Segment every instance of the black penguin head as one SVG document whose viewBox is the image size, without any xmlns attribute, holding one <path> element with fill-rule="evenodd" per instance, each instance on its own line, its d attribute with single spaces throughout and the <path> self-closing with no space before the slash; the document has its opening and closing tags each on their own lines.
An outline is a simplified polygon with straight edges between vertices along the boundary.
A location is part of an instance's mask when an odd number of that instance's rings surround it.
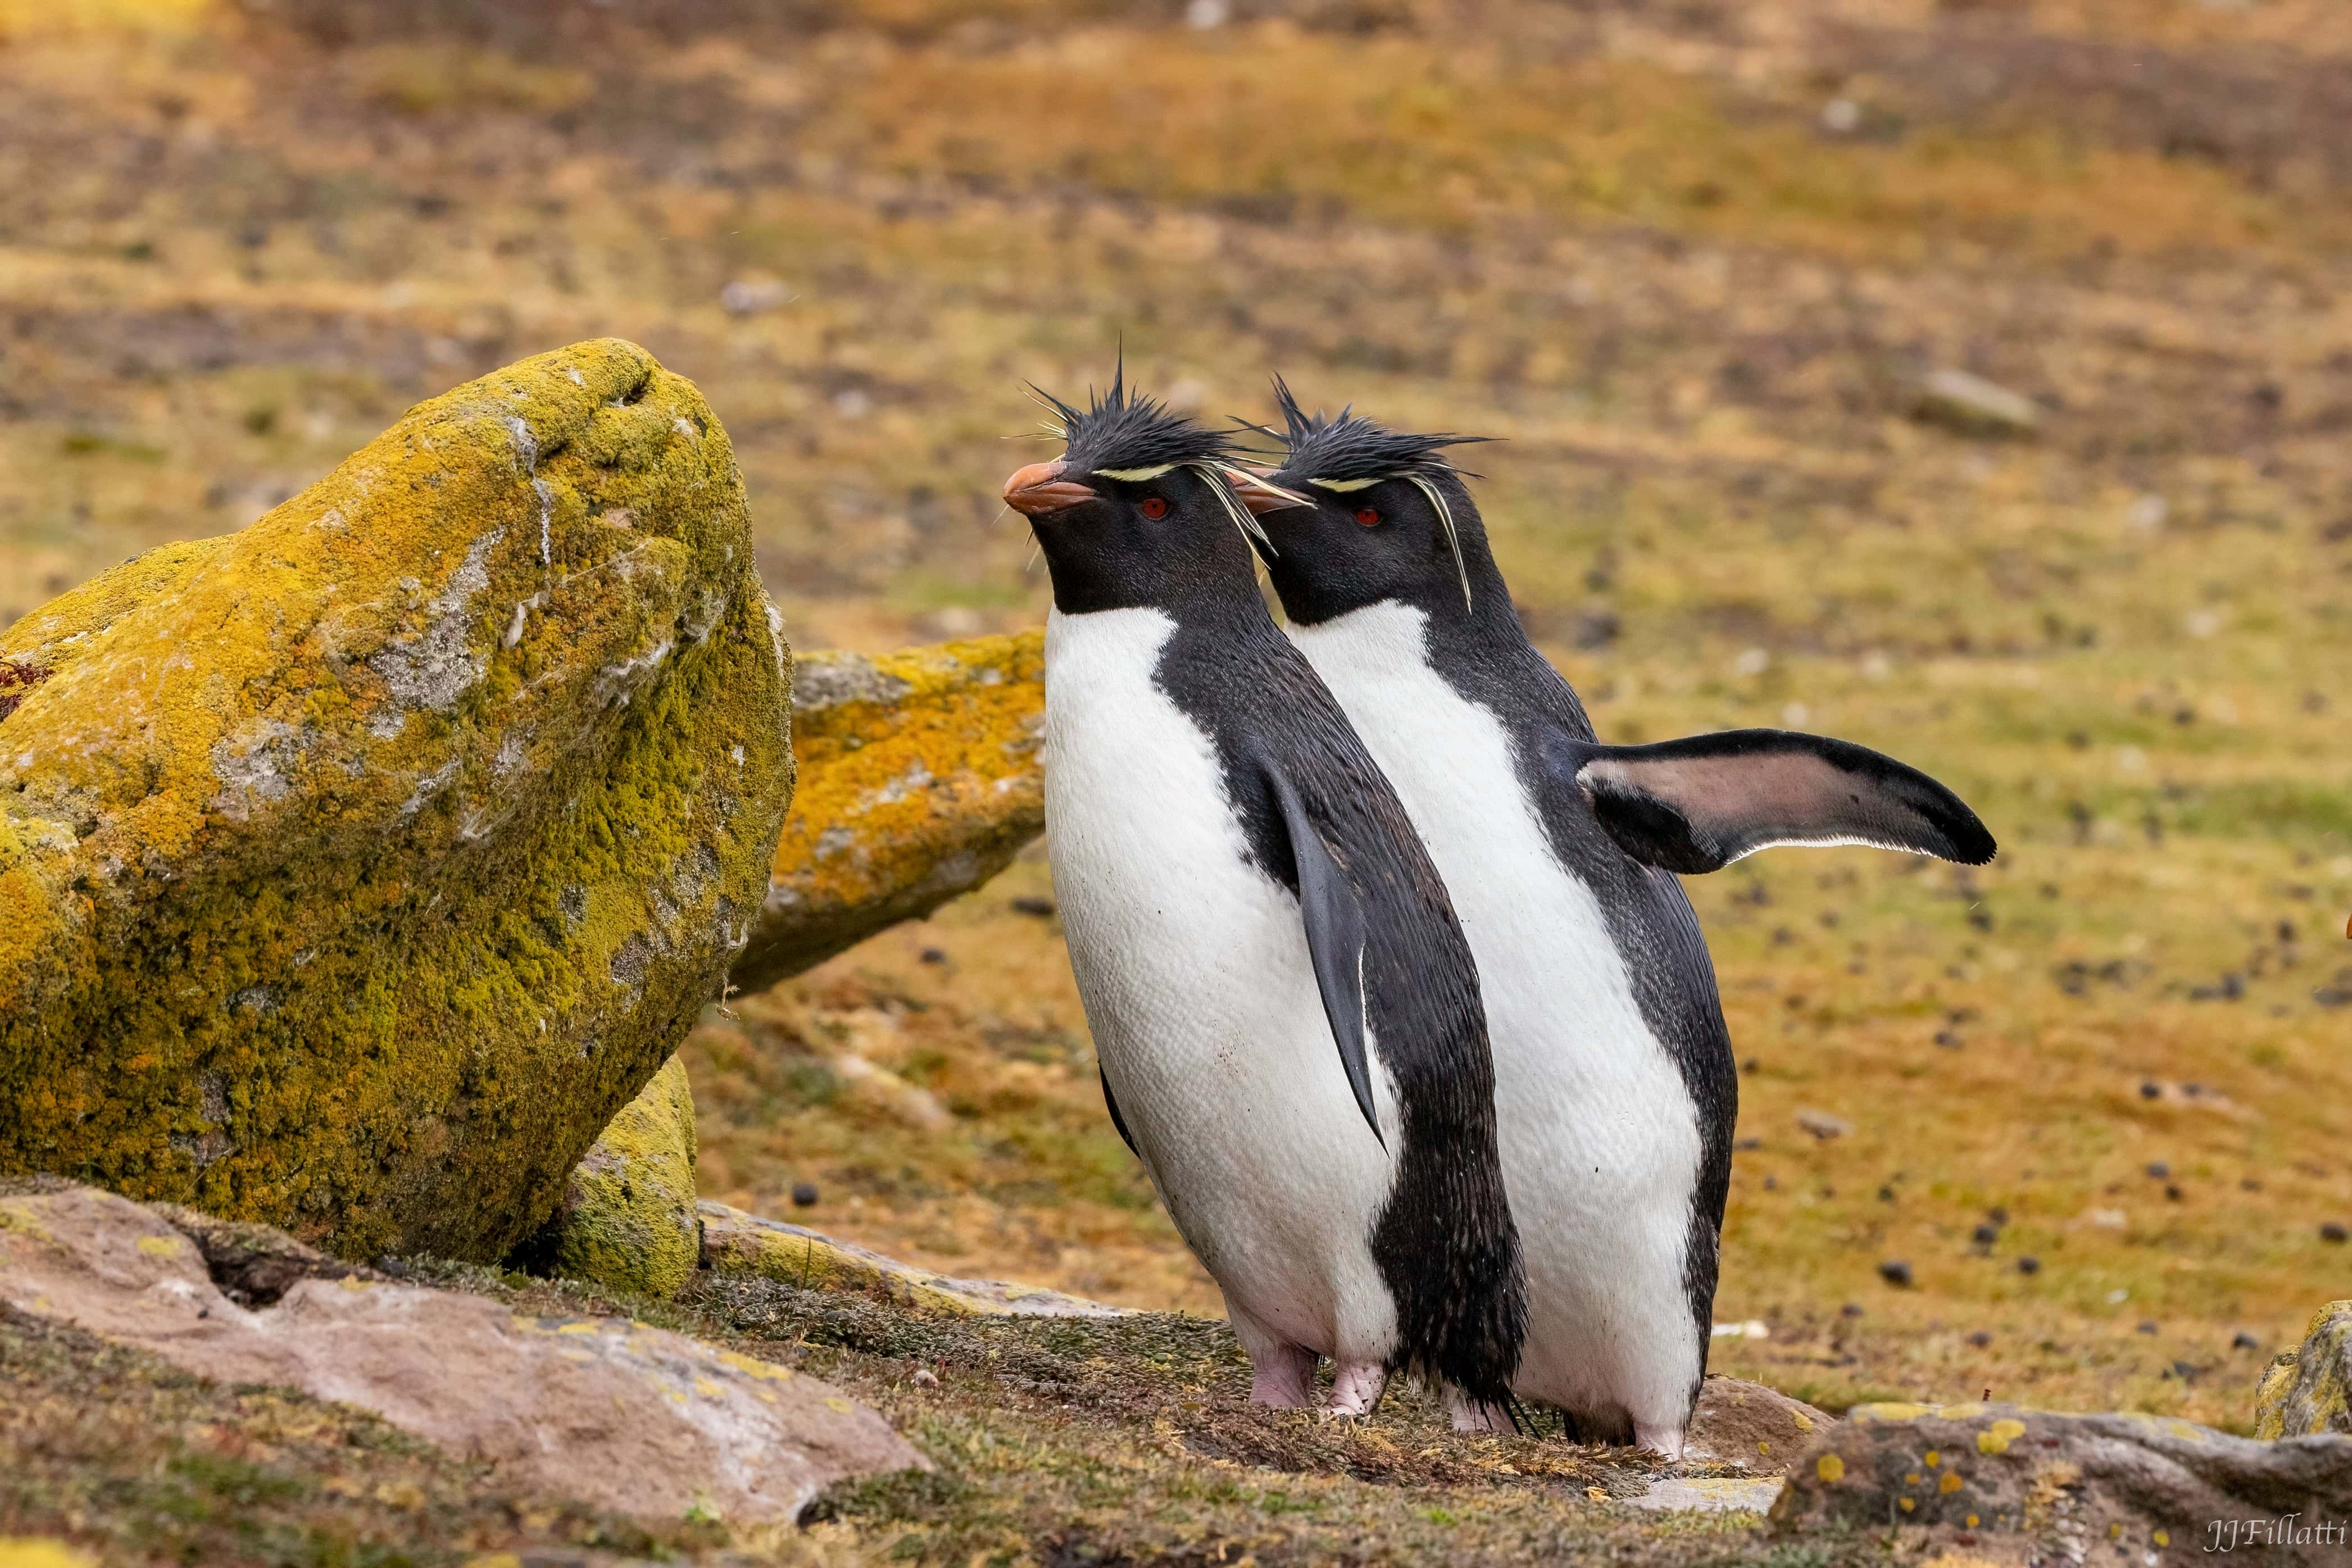
<svg viewBox="0 0 2352 1568">
<path fill-rule="evenodd" d="M 1392 431 L 1346 408 L 1336 417 L 1305 413 L 1279 377 L 1274 383 L 1286 428 L 1287 456 L 1263 487 L 1244 482 L 1238 487 L 1266 536 L 1268 572 L 1291 620 L 1312 624 L 1384 600 L 1411 603 L 1439 620 L 1474 619 L 1484 611 L 1507 613 L 1507 596 L 1492 559 L 1475 504 L 1443 449 L 1485 438 L 1445 434 L 1420 434 Z"/>
<path fill-rule="evenodd" d="M 1146 605 L 1170 608 L 1205 600 L 1257 599 L 1250 536 L 1264 537 L 1234 490 L 1234 479 L 1250 477 L 1233 465 L 1232 441 L 1125 387 L 1121 367 L 1107 397 L 1091 395 L 1084 412 L 1040 391 L 1054 418 L 1049 428 L 1066 443 L 1062 458 L 1024 467 L 1008 478 L 1003 494 L 1006 504 L 1028 517 L 1048 563 L 1057 607 L 1068 613 Z"/>
</svg>

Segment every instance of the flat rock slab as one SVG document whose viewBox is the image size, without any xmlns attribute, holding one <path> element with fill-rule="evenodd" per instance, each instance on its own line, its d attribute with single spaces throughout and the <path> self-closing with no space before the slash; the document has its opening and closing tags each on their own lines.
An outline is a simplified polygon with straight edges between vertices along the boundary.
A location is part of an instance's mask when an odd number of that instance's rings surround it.
<svg viewBox="0 0 2352 1568">
<path fill-rule="evenodd" d="M 272 1305 L 254 1312 L 234 1303 L 215 1283 L 197 1244 L 149 1209 L 91 1188 L 0 1198 L 0 1301 L 137 1348 L 219 1383 L 292 1385 L 316 1397 L 362 1407 L 461 1457 L 493 1463 L 520 1484 L 647 1519 L 675 1520 L 697 1506 L 734 1524 L 789 1521 L 824 1487 L 848 1477 L 929 1466 L 881 1416 L 814 1377 L 627 1320 L 523 1317 L 486 1298 L 346 1276 L 295 1280 Z"/>
<path fill-rule="evenodd" d="M 1703 1479 L 1669 1477 L 1654 1481 L 1645 1494 L 1625 1500 L 1629 1506 L 1658 1511 L 1768 1512 L 1785 1485 L 1778 1477 Z"/>
<path fill-rule="evenodd" d="M 814 1231 L 707 1200 L 700 1203 L 704 1267 L 717 1270 L 754 1274 L 804 1289 L 858 1291 L 879 1295 L 904 1306 L 953 1314 L 1110 1317 L 1129 1315 L 1127 1310 L 1039 1287 L 947 1276 L 922 1270 Z"/>
<path fill-rule="evenodd" d="M 1929 1406 L 1885 1404 L 1858 1406 L 1799 1458 L 1770 1518 L 1783 1531 L 1801 1531 L 1837 1522 L 1874 1530 L 1916 1528 L 1999 1562 L 2171 1563 L 2255 1543 L 2264 1563 L 2347 1563 L 2346 1528 L 2352 1525 L 2352 1437 L 2326 1435 L 2265 1442 L 2236 1437 L 2179 1419 L 2137 1414 L 2056 1415 L 2001 1403 Z"/>
</svg>

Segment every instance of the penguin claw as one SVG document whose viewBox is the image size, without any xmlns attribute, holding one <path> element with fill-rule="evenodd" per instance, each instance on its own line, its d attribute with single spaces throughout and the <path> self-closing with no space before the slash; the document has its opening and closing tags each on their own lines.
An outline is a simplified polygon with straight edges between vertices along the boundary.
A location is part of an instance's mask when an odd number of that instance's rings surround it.
<svg viewBox="0 0 2352 1568">
<path fill-rule="evenodd" d="M 1322 1409 L 1327 1416 L 1349 1419 L 1368 1417 L 1377 1406 L 1384 1391 L 1387 1372 L 1381 1364 L 1339 1362 L 1336 1364 L 1331 1392 Z"/>
<path fill-rule="evenodd" d="M 1634 1440 L 1635 1446 L 1649 1448 L 1656 1452 L 1669 1463 L 1678 1463 L 1683 1459 L 1685 1442 L 1685 1429 L 1679 1427 L 1652 1427 L 1637 1424 Z"/>
</svg>

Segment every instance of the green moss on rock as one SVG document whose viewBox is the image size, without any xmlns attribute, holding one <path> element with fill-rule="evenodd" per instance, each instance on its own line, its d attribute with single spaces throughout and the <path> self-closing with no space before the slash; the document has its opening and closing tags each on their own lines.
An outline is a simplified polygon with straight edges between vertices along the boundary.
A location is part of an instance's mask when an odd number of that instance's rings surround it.
<svg viewBox="0 0 2352 1568">
<path fill-rule="evenodd" d="M 604 1130 L 572 1172 L 542 1243 L 549 1265 L 558 1273 L 619 1290 L 667 1298 L 684 1285 L 698 1264 L 700 1243 L 695 1180 L 695 1122 L 691 1092 L 682 1061 L 673 1056 Z"/>
<path fill-rule="evenodd" d="M 2274 1359 L 2259 1382 L 2254 1415 L 2256 1437 L 2272 1440 L 2327 1433 L 2352 1434 L 2352 1300 L 2331 1301 L 2314 1314 L 2302 1346 Z"/>
<path fill-rule="evenodd" d="M 152 553 L 53 603 L 0 635 L 0 660 L 38 674 L 0 726 L 0 1172 L 44 1170 L 286 1228 L 350 1256 L 396 1250 L 494 1259 L 544 1221 L 583 1152 L 670 1054 L 750 930 L 792 785 L 786 655 L 753 567 L 742 485 L 725 434 L 695 389 L 635 346 L 609 339 L 533 358 L 425 403 L 323 480 L 236 535 Z"/>
</svg>

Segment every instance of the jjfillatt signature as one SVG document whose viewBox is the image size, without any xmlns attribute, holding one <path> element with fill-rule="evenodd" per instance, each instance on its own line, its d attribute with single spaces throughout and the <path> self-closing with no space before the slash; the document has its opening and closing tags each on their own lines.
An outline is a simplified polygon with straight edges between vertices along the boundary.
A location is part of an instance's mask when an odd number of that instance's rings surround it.
<svg viewBox="0 0 2352 1568">
<path fill-rule="evenodd" d="M 2202 1550 L 2207 1552 L 2230 1552 L 2242 1546 L 2250 1548 L 2327 1545 L 2343 1546 L 2347 1542 L 2347 1524 L 2341 1521 L 2306 1521 L 2299 1512 L 2272 1519 L 2232 1519 L 2210 1521 L 2206 1528 L 2209 1539 Z"/>
</svg>

